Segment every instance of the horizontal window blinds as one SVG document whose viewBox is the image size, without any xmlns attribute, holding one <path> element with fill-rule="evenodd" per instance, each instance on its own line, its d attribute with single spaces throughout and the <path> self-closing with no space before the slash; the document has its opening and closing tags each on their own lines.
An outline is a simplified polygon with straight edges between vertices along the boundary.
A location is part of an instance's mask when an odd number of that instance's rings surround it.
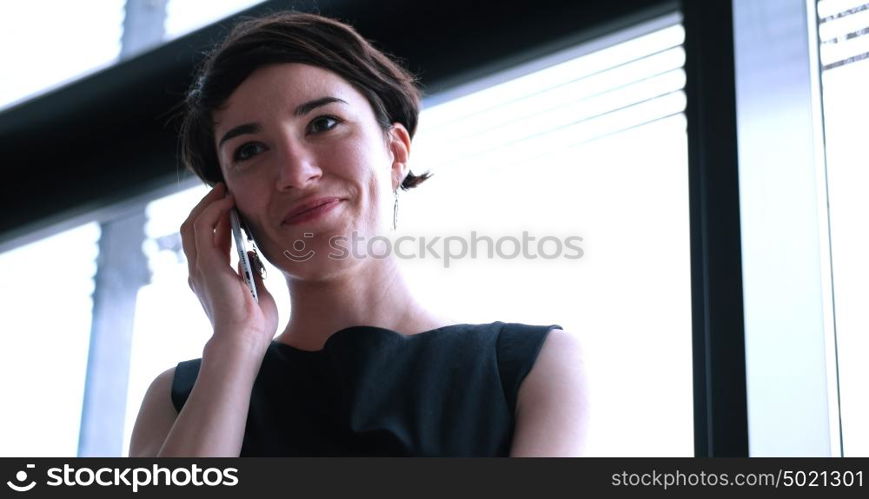
<svg viewBox="0 0 869 499">
<path fill-rule="evenodd" d="M 823 0 L 818 2 L 817 8 L 819 25 L 818 32 L 820 43 L 820 58 L 824 71 L 866 60 L 869 56 L 869 4 L 863 0 Z"/>
<path fill-rule="evenodd" d="M 672 25 L 553 65 L 424 110 L 420 122 L 421 133 L 415 141 L 415 157 L 426 158 L 424 168 L 439 171 L 458 169 L 466 172 L 468 163 L 478 168 L 489 166 L 499 168 L 531 161 L 554 148 L 568 148 L 682 113 L 685 107 L 684 28 L 677 22 Z"/>
</svg>

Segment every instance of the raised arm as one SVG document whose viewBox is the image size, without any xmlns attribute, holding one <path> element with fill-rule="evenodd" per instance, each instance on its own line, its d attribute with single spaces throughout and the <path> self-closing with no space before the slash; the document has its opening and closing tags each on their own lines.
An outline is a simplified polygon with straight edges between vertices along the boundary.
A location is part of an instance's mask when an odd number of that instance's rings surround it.
<svg viewBox="0 0 869 499">
<path fill-rule="evenodd" d="M 240 455 L 250 401 L 251 391 L 264 354 L 258 349 L 245 348 L 238 345 L 208 343 L 204 351 L 199 374 L 188 398 L 179 414 L 171 403 L 171 385 L 174 374 L 174 368 L 164 372 L 153 381 L 145 397 L 135 424 L 130 443 L 130 457 L 236 457 Z"/>
<path fill-rule="evenodd" d="M 189 274 L 188 284 L 197 296 L 213 327 L 213 335 L 203 350 L 201 366 L 197 379 L 183 408 L 174 419 L 170 393 L 173 372 L 163 372 L 152 384 L 143 402 L 131 440 L 130 454 L 140 456 L 232 457 L 240 454 L 253 385 L 277 325 L 277 309 L 273 298 L 264 285 L 258 272 L 253 273 L 260 301 L 255 301 L 240 274 L 230 266 L 230 230 L 229 211 L 234 205 L 233 197 L 227 194 L 224 184 L 219 184 L 195 206 L 180 228 L 183 249 L 187 258 Z"/>
</svg>

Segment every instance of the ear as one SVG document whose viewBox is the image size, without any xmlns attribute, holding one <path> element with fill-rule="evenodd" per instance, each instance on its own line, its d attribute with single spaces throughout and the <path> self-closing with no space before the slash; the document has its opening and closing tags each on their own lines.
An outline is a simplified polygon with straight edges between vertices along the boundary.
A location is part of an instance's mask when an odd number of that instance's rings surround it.
<svg viewBox="0 0 869 499">
<path fill-rule="evenodd" d="M 399 188 L 401 183 L 407 175 L 409 171 L 408 162 L 410 153 L 411 141 L 410 135 L 404 126 L 400 122 L 393 123 L 388 133 L 388 144 L 392 157 L 392 162 L 391 166 L 392 174 L 392 183 L 393 191 Z"/>
</svg>

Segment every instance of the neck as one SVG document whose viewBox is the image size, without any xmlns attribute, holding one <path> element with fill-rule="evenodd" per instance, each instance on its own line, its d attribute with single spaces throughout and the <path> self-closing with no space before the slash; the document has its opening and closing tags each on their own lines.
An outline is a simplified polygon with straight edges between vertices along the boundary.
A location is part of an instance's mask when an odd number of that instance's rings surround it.
<svg viewBox="0 0 869 499">
<path fill-rule="evenodd" d="M 381 327 L 405 334 L 413 334 L 433 329 L 451 323 L 430 313 L 417 302 L 393 258 L 377 259 L 369 258 L 359 265 L 327 280 L 300 280 L 288 278 L 291 306 L 291 317 L 284 331 L 276 340 L 305 350 L 320 350 L 331 334 L 346 327 L 364 325 Z"/>
</svg>

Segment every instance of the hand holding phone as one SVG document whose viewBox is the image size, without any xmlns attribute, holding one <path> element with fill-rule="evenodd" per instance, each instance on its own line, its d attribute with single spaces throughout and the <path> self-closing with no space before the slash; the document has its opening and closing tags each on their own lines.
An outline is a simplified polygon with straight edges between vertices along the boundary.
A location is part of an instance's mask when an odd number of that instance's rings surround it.
<svg viewBox="0 0 869 499">
<path fill-rule="evenodd" d="M 259 269 L 254 266 L 258 260 L 254 242 L 249 238 L 243 237 L 243 232 L 247 232 L 246 221 L 235 209 L 235 199 L 223 183 L 218 183 L 192 210 L 180 228 L 182 243 L 188 266 L 188 284 L 199 300 L 214 329 L 214 335 L 208 344 L 226 343 L 237 346 L 241 342 L 256 345 L 265 349 L 273 339 L 278 323 L 278 313 L 275 301 L 264 285 L 261 276 L 256 274 Z M 231 254 L 234 237 L 239 251 L 239 261 L 236 269 L 232 267 Z M 255 252 L 248 256 L 248 241 Z M 240 274 L 246 285 L 239 285 Z M 245 293 L 250 293 L 254 300 L 247 299 Z"/>
</svg>

